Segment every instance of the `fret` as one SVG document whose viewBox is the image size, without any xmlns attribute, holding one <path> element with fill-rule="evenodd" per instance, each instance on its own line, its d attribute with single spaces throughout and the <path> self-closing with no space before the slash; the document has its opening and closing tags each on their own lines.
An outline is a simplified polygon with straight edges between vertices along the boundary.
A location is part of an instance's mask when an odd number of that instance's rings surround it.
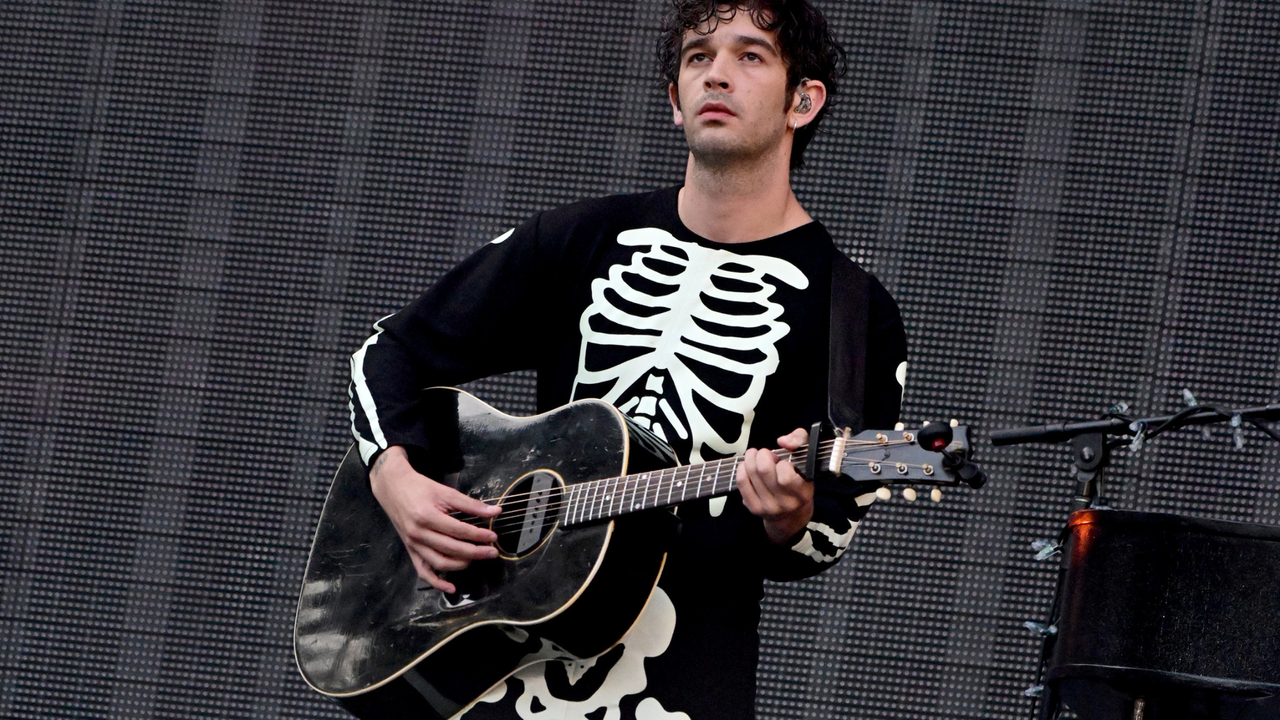
<svg viewBox="0 0 1280 720">
<path fill-rule="evenodd" d="M 634 512 L 659 507 L 668 507 L 690 500 L 719 496 L 735 491 L 737 472 L 743 456 L 731 456 L 697 464 L 681 465 L 659 470 L 620 476 L 566 486 L 563 504 L 566 509 L 566 524 L 575 524 L 624 515 Z M 804 463 L 810 447 L 804 446 L 794 451 L 774 450 L 778 462 Z M 690 495 L 690 485 L 695 482 L 694 474 L 697 470 L 696 486 Z M 819 458 L 824 457 L 819 448 Z"/>
<path fill-rule="evenodd" d="M 682 465 L 660 470 L 614 477 L 572 485 L 566 488 L 567 524 L 574 524 L 592 521 L 607 517 L 615 517 L 646 509 L 675 505 L 688 500 L 723 495 L 736 489 L 736 474 L 743 457 L 733 456 L 692 465 Z M 797 451 L 775 451 L 778 461 L 803 462 L 803 454 L 809 450 L 805 447 Z M 696 486 L 690 495 L 690 485 L 696 480 L 693 476 L 697 470 Z"/>
<path fill-rule="evenodd" d="M 574 524 L 574 515 L 576 507 L 576 503 L 580 494 L 578 485 L 573 485 L 569 487 L 568 510 L 566 514 L 566 520 L 568 524 Z"/>
<path fill-rule="evenodd" d="M 601 518 L 599 505 L 600 485 L 600 481 L 593 481 L 591 484 L 590 504 L 588 513 L 590 521 Z"/>
<path fill-rule="evenodd" d="M 627 507 L 629 510 L 633 510 L 637 509 L 635 498 L 639 488 L 640 476 L 636 475 L 631 490 L 631 500 Z"/>
</svg>

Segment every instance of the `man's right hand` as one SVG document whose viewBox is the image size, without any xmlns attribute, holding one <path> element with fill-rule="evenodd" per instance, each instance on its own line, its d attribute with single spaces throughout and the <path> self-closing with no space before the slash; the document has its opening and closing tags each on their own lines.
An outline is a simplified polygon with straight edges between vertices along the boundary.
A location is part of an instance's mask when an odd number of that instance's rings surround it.
<svg viewBox="0 0 1280 720">
<path fill-rule="evenodd" d="M 498 536 L 489 529 L 468 523 L 465 518 L 452 517 L 449 513 L 460 512 L 481 518 L 491 518 L 499 514 L 500 506 L 489 505 L 420 474 L 412 468 L 403 447 L 393 446 L 381 453 L 370 470 L 371 491 L 387 514 L 405 546 L 420 578 L 445 593 L 456 593 L 456 586 L 440 577 L 440 573 L 464 569 L 474 560 L 496 558 L 499 552 L 492 544 Z"/>
</svg>

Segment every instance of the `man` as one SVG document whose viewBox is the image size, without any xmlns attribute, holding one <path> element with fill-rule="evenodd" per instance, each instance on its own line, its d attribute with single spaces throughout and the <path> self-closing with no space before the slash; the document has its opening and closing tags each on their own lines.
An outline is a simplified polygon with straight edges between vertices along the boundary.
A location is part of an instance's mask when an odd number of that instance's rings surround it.
<svg viewBox="0 0 1280 720">
<path fill-rule="evenodd" d="M 826 417 L 831 265 L 845 260 L 791 192 L 790 176 L 834 92 L 844 57 L 821 16 L 803 0 L 765 0 L 737 5 L 676 0 L 665 22 L 660 52 L 675 123 L 684 129 L 690 150 L 684 186 L 647 194 L 587 201 L 541 214 L 482 248 L 406 309 L 377 323 L 377 331 L 353 357 L 352 424 L 370 472 L 372 489 L 401 536 L 423 581 L 452 593 L 448 573 L 497 556 L 493 532 L 448 516 L 456 511 L 490 519 L 498 510 L 418 474 L 408 460 L 423 444 L 415 390 L 522 368 L 537 368 L 540 412 L 586 396 L 604 398 L 672 444 L 683 463 L 746 453 L 737 478 L 740 494 L 681 506 L 681 527 L 652 598 L 623 643 L 598 658 L 553 660 L 523 670 L 473 705 L 466 718 L 746 718 L 752 716 L 762 580 L 810 576 L 839 560 L 871 498 L 835 484 L 809 483 L 763 446 L 798 447 L 807 440 L 802 428 Z M 892 298 L 871 278 L 868 295 L 864 417 L 870 427 L 896 422 L 906 355 L 902 324 Z"/>
</svg>

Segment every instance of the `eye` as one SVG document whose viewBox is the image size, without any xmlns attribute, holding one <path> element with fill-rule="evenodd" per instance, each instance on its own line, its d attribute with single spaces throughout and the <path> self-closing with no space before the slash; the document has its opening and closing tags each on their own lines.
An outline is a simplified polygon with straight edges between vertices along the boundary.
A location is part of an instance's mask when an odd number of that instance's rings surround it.
<svg viewBox="0 0 1280 720">
<path fill-rule="evenodd" d="M 706 53 L 696 52 L 689 55 L 686 61 L 688 64 L 692 64 L 709 60 L 709 58 Z"/>
<path fill-rule="evenodd" d="M 743 59 L 744 59 L 750 62 L 759 62 L 764 59 L 758 54 L 753 52 L 748 52 L 743 55 Z"/>
</svg>

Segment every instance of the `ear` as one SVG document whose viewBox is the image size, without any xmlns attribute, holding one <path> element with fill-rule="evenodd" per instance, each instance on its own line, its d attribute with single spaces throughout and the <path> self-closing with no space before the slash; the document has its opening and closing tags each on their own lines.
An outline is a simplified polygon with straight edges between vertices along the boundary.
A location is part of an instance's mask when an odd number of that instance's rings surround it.
<svg viewBox="0 0 1280 720">
<path fill-rule="evenodd" d="M 684 123 L 683 114 L 680 107 L 678 92 L 675 83 L 669 83 L 668 92 L 669 90 L 669 102 L 671 103 L 673 114 L 673 122 L 676 127 L 683 127 Z"/>
<path fill-rule="evenodd" d="M 805 79 L 793 92 L 791 108 L 788 112 L 788 122 L 793 123 L 798 127 L 803 127 L 813 120 L 825 105 L 827 97 L 827 89 L 821 81 Z M 809 94 L 810 108 L 806 113 L 798 113 L 796 110 L 800 103 L 802 93 Z"/>
</svg>

